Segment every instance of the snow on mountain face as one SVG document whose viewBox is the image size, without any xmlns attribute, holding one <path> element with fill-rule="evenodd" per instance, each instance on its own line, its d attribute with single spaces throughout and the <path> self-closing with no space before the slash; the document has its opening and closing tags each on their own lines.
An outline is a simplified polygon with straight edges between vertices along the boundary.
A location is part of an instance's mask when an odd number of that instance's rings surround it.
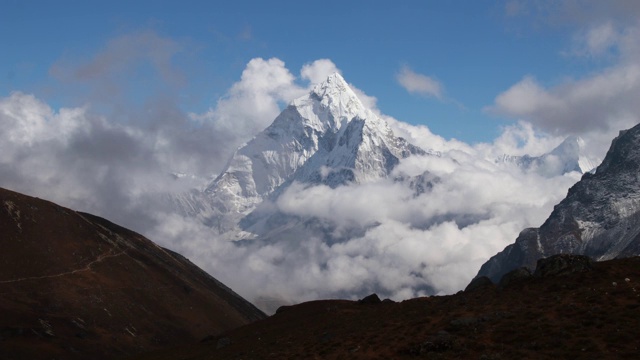
<svg viewBox="0 0 640 360">
<path fill-rule="evenodd" d="M 191 193 L 180 196 L 174 200 L 184 213 L 202 218 L 204 222 L 224 232 L 232 230 L 242 217 L 248 214 L 266 198 L 295 181 L 304 183 L 325 184 L 333 187 L 352 182 L 360 183 L 387 176 L 400 160 L 412 154 L 426 154 L 423 150 L 395 136 L 386 122 L 364 106 L 340 75 L 335 72 L 324 82 L 315 86 L 309 94 L 295 100 L 262 132 L 237 150 L 222 173 L 208 185 L 202 194 Z"/>
<path fill-rule="evenodd" d="M 569 189 L 567 197 L 555 207 L 551 215 L 540 228 L 532 228 L 522 231 L 515 242 L 493 257 L 483 265 L 478 274 L 497 280 L 508 271 L 523 266 L 534 269 L 537 259 L 560 253 L 567 253 L 587 255 L 597 260 L 606 260 L 620 257 L 640 255 L 640 124 L 633 128 L 622 132 L 613 142 L 602 164 L 598 166 L 595 173 L 585 173 L 580 181 Z"/>
<path fill-rule="evenodd" d="M 583 174 L 594 170 L 600 162 L 600 159 L 594 159 L 585 155 L 585 143 L 583 139 L 577 136 L 569 136 L 559 145 L 550 152 L 537 157 L 533 157 L 528 155 L 520 156 L 504 155 L 494 161 L 499 164 L 514 164 L 522 169 L 526 171 L 534 171 L 542 175 L 549 177 L 558 176 L 569 172 L 576 171 Z"/>
</svg>

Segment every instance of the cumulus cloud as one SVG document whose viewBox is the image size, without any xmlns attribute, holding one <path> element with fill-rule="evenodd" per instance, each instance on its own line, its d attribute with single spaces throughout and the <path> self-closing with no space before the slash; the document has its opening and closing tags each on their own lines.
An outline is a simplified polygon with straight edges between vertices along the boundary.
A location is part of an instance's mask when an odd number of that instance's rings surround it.
<svg viewBox="0 0 640 360">
<path fill-rule="evenodd" d="M 415 72 L 407 66 L 403 66 L 396 75 L 396 79 L 401 86 L 410 93 L 418 94 L 430 97 L 434 97 L 438 99 L 442 100 L 443 96 L 443 87 L 440 82 L 428 76 L 421 74 Z"/>
<path fill-rule="evenodd" d="M 329 59 L 319 59 L 310 63 L 304 64 L 301 70 L 300 74 L 303 79 L 309 80 L 311 84 L 315 84 L 319 83 L 323 81 L 330 75 L 337 72 L 341 74 L 341 72 L 333 62 Z"/>
<path fill-rule="evenodd" d="M 623 128 L 628 128 L 638 122 L 640 108 L 635 96 L 640 90 L 640 64 L 630 64 L 609 69 L 603 72 L 581 80 L 571 81 L 552 88 L 545 88 L 531 77 L 526 77 L 496 97 L 494 106 L 489 110 L 511 117 L 527 120 L 544 131 L 559 134 L 585 134 L 599 131 L 606 132 L 607 136 Z"/>
<path fill-rule="evenodd" d="M 295 78 L 285 66 L 284 62 L 275 58 L 269 59 L 255 58 L 248 63 L 242 74 L 240 81 L 234 84 L 225 96 L 218 101 L 216 105 L 204 114 L 191 114 L 192 118 L 205 123 L 212 123 L 215 132 L 227 134 L 241 140 L 238 144 L 248 140 L 260 131 L 267 127 L 280 112 L 282 103 L 286 103 L 302 94 L 307 90 L 295 84 Z"/>
<path fill-rule="evenodd" d="M 393 130 L 396 136 L 403 137 L 411 143 L 425 149 L 430 149 L 441 152 L 444 152 L 452 150 L 459 150 L 471 152 L 472 147 L 465 143 L 454 139 L 448 140 L 436 134 L 432 133 L 430 129 L 424 125 L 412 125 L 398 120 L 390 116 L 385 115 L 381 115 Z"/>
</svg>

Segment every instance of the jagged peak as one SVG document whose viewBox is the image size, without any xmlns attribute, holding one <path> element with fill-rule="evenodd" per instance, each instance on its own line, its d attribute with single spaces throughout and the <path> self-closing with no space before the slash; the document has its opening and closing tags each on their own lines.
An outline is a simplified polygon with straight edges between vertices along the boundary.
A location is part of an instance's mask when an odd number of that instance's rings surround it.
<svg viewBox="0 0 640 360">
<path fill-rule="evenodd" d="M 640 142 L 640 124 L 639 124 L 629 129 L 620 131 L 618 136 L 613 139 L 610 147 L 601 164 L 597 169 L 597 173 L 602 173 L 608 171 L 611 167 L 619 169 L 636 169 L 640 161 L 640 151 L 638 151 L 638 145 Z"/>
<path fill-rule="evenodd" d="M 355 95 L 345 80 L 338 72 L 334 72 L 328 76 L 326 80 L 322 82 L 315 85 L 312 91 L 314 93 L 321 98 L 328 95 L 332 95 L 338 93 L 344 93 L 346 92 Z"/>
<path fill-rule="evenodd" d="M 318 97 L 322 103 L 326 103 L 328 105 L 335 104 L 339 104 L 346 108 L 342 110 L 356 110 L 361 111 L 366 109 L 358 97 L 345 80 L 338 72 L 335 72 L 328 76 L 326 80 L 316 85 L 311 92 L 312 96 L 314 95 Z"/>
<path fill-rule="evenodd" d="M 570 135 L 563 140 L 558 146 L 551 151 L 552 154 L 561 153 L 566 153 L 567 151 L 571 151 L 577 153 L 585 147 L 585 143 L 583 139 L 579 136 L 574 135 Z"/>
<path fill-rule="evenodd" d="M 306 119 L 311 121 L 313 127 L 326 129 L 327 124 L 331 128 L 337 129 L 354 118 L 366 119 L 372 116 L 345 80 L 339 73 L 336 72 L 328 76 L 326 80 L 314 86 L 310 93 L 292 101 L 291 106 L 297 108 L 299 113 Z M 324 111 L 322 109 L 326 110 L 328 116 L 323 115 Z"/>
<path fill-rule="evenodd" d="M 576 163 L 572 165 L 565 170 L 576 170 L 582 173 L 592 172 L 602 160 L 588 155 L 585 141 L 580 136 L 572 135 L 567 137 L 564 141 L 549 153 L 562 159 L 566 162 L 571 161 Z"/>
</svg>

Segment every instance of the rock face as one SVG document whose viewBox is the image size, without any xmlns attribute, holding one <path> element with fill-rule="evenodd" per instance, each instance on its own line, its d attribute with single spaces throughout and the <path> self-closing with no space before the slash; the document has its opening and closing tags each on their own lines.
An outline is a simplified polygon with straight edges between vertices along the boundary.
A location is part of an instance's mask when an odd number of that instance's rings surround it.
<svg viewBox="0 0 640 360">
<path fill-rule="evenodd" d="M 543 277 L 565 275 L 577 272 L 591 271 L 593 268 L 593 260 L 587 256 L 566 254 L 559 254 L 543 259 L 539 259 L 534 273 L 533 275 L 537 277 Z"/>
<path fill-rule="evenodd" d="M 569 189 L 567 197 L 556 206 L 550 216 L 540 228 L 531 228 L 523 230 L 514 243 L 493 257 L 481 267 L 478 276 L 487 276 L 495 281 L 508 271 L 523 266 L 533 269 L 538 259 L 556 254 L 575 254 L 586 255 L 598 261 L 640 254 L 640 124 L 631 129 L 624 131 L 614 140 L 602 164 L 597 167 L 595 174 L 586 173 L 579 182 Z"/>
<path fill-rule="evenodd" d="M 369 109 L 365 107 L 340 74 L 334 73 L 324 82 L 316 85 L 310 93 L 293 101 L 274 121 L 271 125 L 237 150 L 230 160 L 225 170 L 201 192 L 194 192 L 175 197 L 175 202 L 183 214 L 200 218 L 206 224 L 221 234 L 228 233 L 233 240 L 248 236 L 237 227 L 241 220 L 259 206 L 265 199 L 276 197 L 295 181 L 306 184 L 323 184 L 333 187 L 353 182 L 359 183 L 388 176 L 399 160 L 414 154 L 427 154 L 423 150 L 394 135 L 387 123 Z"/>
<path fill-rule="evenodd" d="M 481 277 L 474 278 L 467 286 L 464 290 L 465 291 L 473 291 L 477 289 L 480 289 L 487 286 L 491 286 L 494 284 L 493 283 L 488 277 L 484 276 L 479 276 Z"/>
<path fill-rule="evenodd" d="M 53 358 L 76 359 L 122 358 L 139 352 L 198 341 L 207 335 L 220 333 L 265 317 L 263 313 L 180 255 L 162 248 L 140 235 L 98 217 L 64 208 L 50 202 L 0 189 L 0 295 L 0 353 L 2 358 L 49 359 Z"/>
</svg>

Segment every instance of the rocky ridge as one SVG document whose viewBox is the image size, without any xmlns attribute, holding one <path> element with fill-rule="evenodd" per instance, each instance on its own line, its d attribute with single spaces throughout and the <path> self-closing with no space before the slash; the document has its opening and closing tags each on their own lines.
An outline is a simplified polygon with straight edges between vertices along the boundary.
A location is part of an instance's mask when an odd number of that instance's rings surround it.
<svg viewBox="0 0 640 360">
<path fill-rule="evenodd" d="M 580 181 L 570 188 L 566 198 L 557 205 L 547 220 L 538 228 L 530 228 L 522 231 L 515 242 L 490 259 L 481 268 L 477 276 L 488 276 L 494 281 L 510 270 L 520 267 L 534 268 L 538 259 L 555 254 L 578 254 L 590 256 L 598 261 L 640 255 L 640 124 L 628 130 L 622 132 L 613 142 L 601 165 L 597 167 L 595 173 L 585 173 Z"/>
</svg>

